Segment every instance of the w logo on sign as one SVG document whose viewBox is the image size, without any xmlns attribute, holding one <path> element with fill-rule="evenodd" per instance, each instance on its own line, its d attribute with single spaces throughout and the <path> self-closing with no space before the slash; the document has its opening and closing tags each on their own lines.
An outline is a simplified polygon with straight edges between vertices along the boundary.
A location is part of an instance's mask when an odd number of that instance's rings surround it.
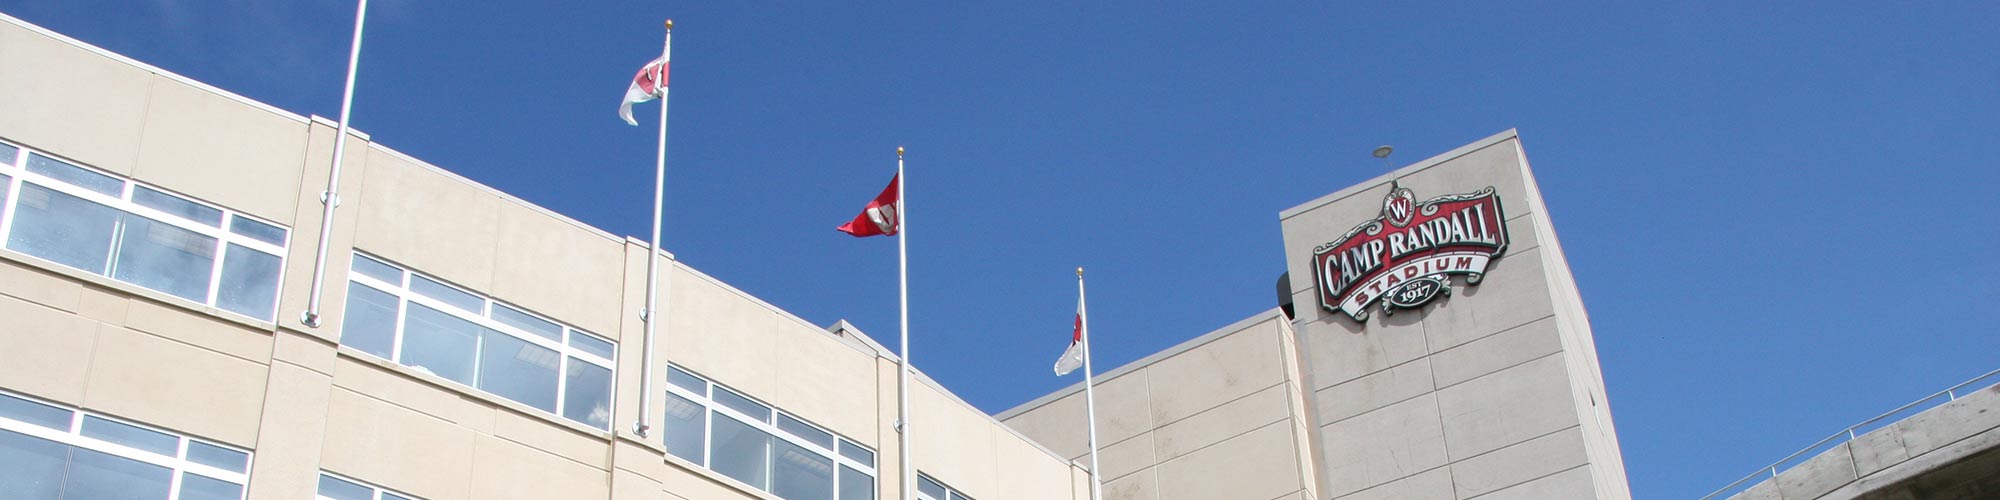
<svg viewBox="0 0 2000 500">
<path fill-rule="evenodd" d="M 1406 188 L 1394 188 L 1384 200 L 1382 214 L 1388 223 L 1397 228 L 1406 227 L 1412 219 L 1415 209 L 1415 203 L 1412 191 Z"/>
<path fill-rule="evenodd" d="M 866 208 L 866 213 L 871 222 L 884 234 L 893 235 L 899 231 L 900 225 L 898 210 L 900 206 L 900 202 L 892 204 Z"/>
</svg>

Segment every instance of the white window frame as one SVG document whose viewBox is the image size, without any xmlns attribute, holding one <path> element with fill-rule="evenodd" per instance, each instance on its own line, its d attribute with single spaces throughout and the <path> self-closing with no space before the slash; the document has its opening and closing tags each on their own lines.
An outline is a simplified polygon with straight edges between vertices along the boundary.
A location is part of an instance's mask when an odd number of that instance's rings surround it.
<svg viewBox="0 0 2000 500">
<path fill-rule="evenodd" d="M 290 227 L 181 194 L 174 191 L 101 170 L 16 143 L 0 141 L 18 149 L 14 164 L 0 163 L 0 173 L 12 178 L 4 187 L 7 196 L 4 214 L 0 214 L 0 248 L 4 248 L 11 235 L 24 183 L 83 199 L 124 213 L 210 237 L 216 240 L 207 294 L 200 306 L 263 322 L 276 322 L 278 298 L 282 293 L 289 246 L 294 232 Z M 271 297 L 273 306 L 272 318 L 260 318 L 221 308 L 217 303 L 221 285 L 221 274 L 231 243 L 279 258 L 278 282 Z M 32 153 L 78 168 L 120 180 L 123 186 L 118 196 L 112 196 L 28 171 L 26 164 Z M 132 197 L 139 185 L 194 204 L 218 210 L 223 214 L 217 226 L 210 226 L 132 202 Z M 229 226 L 234 218 L 241 218 L 285 230 L 284 244 L 276 245 L 230 231 Z M 122 243 L 122 230 L 112 238 L 103 277 L 126 283 L 115 278 L 117 249 Z M 63 267 L 69 266 L 15 250 L 18 254 Z M 189 299 L 161 292 L 176 300 L 195 302 Z M 95 270 L 77 270 L 99 275 Z"/>
<path fill-rule="evenodd" d="M 937 484 L 947 490 L 946 498 L 936 498 L 922 492 L 922 488 L 918 488 L 916 496 L 918 500 L 972 500 L 971 497 L 956 489 L 943 481 L 939 480 L 932 476 L 919 472 L 919 477 Z"/>
<path fill-rule="evenodd" d="M 702 409 L 704 429 L 701 467 L 712 469 L 714 461 L 714 417 L 719 413 L 740 423 L 797 446 L 817 453 L 834 461 L 832 489 L 837 499 L 840 483 L 840 466 L 846 466 L 869 476 L 879 494 L 880 481 L 875 464 L 861 462 L 839 453 L 839 443 L 845 442 L 869 451 L 872 456 L 880 457 L 876 450 L 772 405 L 759 400 L 741 391 L 730 388 L 678 365 L 669 364 L 670 368 L 692 376 L 704 383 L 705 394 L 699 394 L 671 383 L 665 384 L 671 394 L 687 399 Z M 717 389 L 725 390 L 770 409 L 772 413 L 771 421 L 761 421 L 721 404 L 710 396 Z M 774 424 L 779 415 L 787 416 L 814 429 L 835 437 L 834 448 L 830 449 L 780 429 Z M 764 481 L 767 492 L 775 477 L 775 468 L 766 465 Z M 775 450 L 767 444 L 765 452 L 768 462 Z"/>
<path fill-rule="evenodd" d="M 404 367 L 403 360 L 404 331 L 410 304 L 417 304 L 531 344 L 557 352 L 560 358 L 556 371 L 557 385 L 553 415 L 558 419 L 590 427 L 587 423 L 572 420 L 565 416 L 568 364 L 574 359 L 609 370 L 613 386 L 608 394 L 610 415 L 616 415 L 616 394 L 617 366 L 613 360 L 621 347 L 619 343 L 518 306 L 500 301 L 383 258 L 355 250 L 354 257 L 372 260 L 400 271 L 400 283 L 391 283 L 354 271 L 350 263 L 349 280 L 351 285 L 360 285 L 394 297 L 398 300 L 392 335 L 391 357 L 387 360 Z M 557 325 L 563 329 L 563 339 L 558 341 L 516 328 L 491 318 L 495 303 Z M 478 298 L 483 302 L 476 315 L 450 303 L 424 295 L 409 288 L 413 276 L 418 276 Z M 475 391 L 510 401 L 514 400 L 477 388 L 482 371 L 480 354 L 484 338 L 475 340 L 473 352 L 473 384 L 466 384 L 441 376 L 437 377 Z M 611 344 L 613 351 L 610 359 L 568 344 L 573 335 L 582 335 Z M 605 431 L 611 431 L 611 418 L 607 418 Z"/>
<path fill-rule="evenodd" d="M 0 430 L 10 431 L 61 444 L 86 449 L 165 468 L 172 470 L 168 499 L 176 499 L 180 497 L 183 473 L 193 474 L 242 486 L 243 498 L 248 494 L 247 480 L 254 464 L 255 452 L 224 444 L 190 437 L 180 433 L 132 421 L 51 402 L 7 391 L 0 391 L 0 395 L 8 396 L 28 402 L 72 412 L 67 430 L 57 430 L 0 416 Z M 171 457 L 82 435 L 81 431 L 86 415 L 177 437 L 176 456 Z M 198 441 L 204 444 L 245 453 L 245 472 L 229 471 L 186 459 L 190 441 Z"/>
<path fill-rule="evenodd" d="M 422 497 L 379 486 L 369 482 L 356 479 L 352 477 L 321 470 L 320 476 L 330 477 L 371 489 L 371 500 L 383 500 L 385 495 L 393 495 L 412 500 L 423 500 Z M 335 500 L 318 495 L 318 488 L 316 483 L 314 500 Z"/>
</svg>

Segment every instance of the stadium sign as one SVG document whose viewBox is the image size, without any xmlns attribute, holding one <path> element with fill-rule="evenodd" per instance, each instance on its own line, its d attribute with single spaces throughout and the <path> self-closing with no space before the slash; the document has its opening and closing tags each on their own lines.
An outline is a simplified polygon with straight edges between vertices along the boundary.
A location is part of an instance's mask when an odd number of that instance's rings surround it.
<svg viewBox="0 0 2000 500">
<path fill-rule="evenodd" d="M 1473 286 L 1479 285 L 1491 260 L 1504 254 L 1508 239 L 1501 203 L 1493 187 L 1466 194 L 1444 195 L 1418 203 L 1411 190 L 1392 183 L 1390 192 L 1384 199 L 1380 216 L 1358 225 L 1339 238 L 1314 248 L 1314 272 L 1322 306 L 1365 323 L 1369 316 L 1368 306 L 1380 300 L 1384 314 L 1393 314 L 1397 309 L 1419 308 L 1441 296 L 1451 295 L 1449 275 L 1465 275 L 1464 283 Z"/>
</svg>

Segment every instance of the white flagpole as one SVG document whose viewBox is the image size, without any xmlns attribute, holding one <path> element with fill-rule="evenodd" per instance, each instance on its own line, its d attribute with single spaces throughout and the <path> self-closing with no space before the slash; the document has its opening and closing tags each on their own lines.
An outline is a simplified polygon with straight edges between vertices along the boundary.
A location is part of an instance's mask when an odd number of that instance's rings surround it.
<svg viewBox="0 0 2000 500">
<path fill-rule="evenodd" d="M 1093 374 L 1091 363 L 1089 325 L 1083 275 L 1083 267 L 1077 268 L 1079 295 L 1079 316 L 1082 327 L 1083 365 L 1086 375 L 1085 391 L 1086 399 L 1086 418 L 1088 422 L 1088 435 L 1091 454 L 1092 500 L 1101 500 L 1101 490 L 1102 484 L 1098 459 L 1099 452 L 1094 413 L 1095 406 Z"/>
<path fill-rule="evenodd" d="M 899 406 L 898 429 L 900 433 L 900 451 L 902 484 L 901 497 L 906 500 L 915 499 L 915 485 L 914 462 L 911 457 L 911 426 L 909 410 L 909 379 L 911 368 L 909 353 L 909 328 L 907 295 L 907 201 L 905 195 L 907 184 L 904 169 L 904 150 L 900 145 L 897 149 L 898 160 L 897 191 L 895 212 L 899 258 L 899 295 L 901 335 L 899 345 L 901 365 L 899 369 Z"/>
<path fill-rule="evenodd" d="M 666 35 L 662 56 L 654 78 L 656 90 L 660 92 L 660 114 L 656 160 L 656 177 L 653 210 L 653 220 L 647 258 L 648 277 L 647 282 L 646 305 L 641 315 L 645 325 L 644 340 L 644 362 L 642 367 L 641 399 L 637 422 L 633 425 L 635 433 L 642 437 L 647 437 L 651 426 L 652 386 L 657 326 L 662 315 L 658 307 L 658 270 L 666 172 L 665 164 L 668 108 L 668 95 L 662 73 L 670 63 L 672 19 L 665 20 Z"/>
<path fill-rule="evenodd" d="M 308 327 L 317 328 L 321 325 L 320 315 L 323 293 L 326 266 L 335 209 L 339 203 L 338 190 L 343 163 L 345 145 L 348 137 L 358 60 L 361 47 L 367 0 L 359 0 L 355 17 L 353 37 L 351 44 L 350 59 L 343 94 L 341 112 L 327 189 L 322 195 L 323 210 L 308 308 L 301 316 L 300 321 Z"/>
</svg>

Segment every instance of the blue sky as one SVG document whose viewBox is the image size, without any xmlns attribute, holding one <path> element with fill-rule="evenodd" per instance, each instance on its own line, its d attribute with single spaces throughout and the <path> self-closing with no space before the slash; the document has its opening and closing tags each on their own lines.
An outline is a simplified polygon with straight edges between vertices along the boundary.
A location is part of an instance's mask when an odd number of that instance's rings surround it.
<svg viewBox="0 0 2000 500">
<path fill-rule="evenodd" d="M 834 233 L 891 176 L 896 145 L 910 148 L 913 359 L 981 409 L 1000 411 L 1073 382 L 1047 372 L 1064 346 L 1074 299 L 1072 267 L 1088 266 L 1098 367 L 1117 366 L 1273 306 L 1273 281 L 1284 269 L 1277 212 L 1384 172 L 1367 151 L 1386 142 L 1408 163 L 1509 128 L 1519 127 L 1590 313 L 1633 490 L 1641 498 L 1694 498 L 1843 427 L 1998 366 L 1991 303 L 1997 294 L 1995 132 L 2000 130 L 2000 6 L 1992 2 L 1655 5 L 1617 2 L 1214 2 L 485 2 L 475 10 L 462 3 L 377 0 L 372 5 L 353 122 L 381 143 L 618 234 L 647 234 L 655 111 L 641 107 L 642 128 L 626 127 L 613 113 L 631 72 L 657 52 L 662 17 L 677 19 L 666 245 L 689 264 L 820 325 L 845 318 L 892 345 L 896 335 L 895 242 Z M 289 111 L 336 117 L 353 7 L 349 1 L 0 1 L 0 11 Z"/>
</svg>

